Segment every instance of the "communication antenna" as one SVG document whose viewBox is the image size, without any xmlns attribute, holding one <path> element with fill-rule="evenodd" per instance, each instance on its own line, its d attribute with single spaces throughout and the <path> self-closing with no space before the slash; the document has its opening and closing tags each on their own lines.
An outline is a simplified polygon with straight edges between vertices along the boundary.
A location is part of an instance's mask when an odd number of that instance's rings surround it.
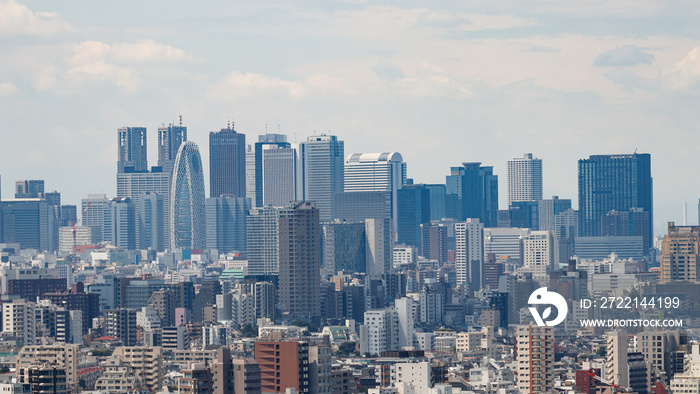
<svg viewBox="0 0 700 394">
<path fill-rule="evenodd" d="M 182 115 L 179 115 L 179 126 L 182 127 Z"/>
<path fill-rule="evenodd" d="M 230 117 L 227 122 L 227 129 L 230 130 L 231 128 L 231 122 Z"/>
</svg>

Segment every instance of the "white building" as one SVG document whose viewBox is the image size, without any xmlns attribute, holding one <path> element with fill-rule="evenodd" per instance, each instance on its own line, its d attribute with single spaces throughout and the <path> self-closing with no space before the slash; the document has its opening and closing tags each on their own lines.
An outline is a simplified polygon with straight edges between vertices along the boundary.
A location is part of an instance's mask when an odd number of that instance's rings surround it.
<svg viewBox="0 0 700 394">
<path fill-rule="evenodd" d="M 691 352 L 685 355 L 683 373 L 677 374 L 674 377 L 670 382 L 670 388 L 672 393 L 679 393 L 700 394 L 700 345 L 694 344 L 691 348 Z"/>
<path fill-rule="evenodd" d="M 413 386 L 415 393 L 427 393 L 431 385 L 431 367 L 429 362 L 425 361 L 421 362 L 396 363 L 392 365 L 390 370 L 391 384 L 393 387 L 397 387 L 402 384 Z"/>
<path fill-rule="evenodd" d="M 36 314 L 35 310 L 36 308 L 35 304 L 22 299 L 15 299 L 10 302 L 2 304 L 2 314 L 3 324 L 2 333 L 15 336 L 22 341 L 24 346 L 36 344 L 36 325 L 35 318 Z"/>
<path fill-rule="evenodd" d="M 488 254 L 493 253 L 497 258 L 506 256 L 512 260 L 517 260 L 518 263 L 522 263 L 523 257 L 523 241 L 530 233 L 530 229 L 526 228 L 484 228 L 484 260 Z"/>
<path fill-rule="evenodd" d="M 555 261 L 554 253 L 555 249 L 555 241 L 551 231 L 533 231 L 523 239 L 524 258 L 523 259 L 523 270 L 532 273 L 534 277 L 544 277 L 550 272 L 559 267 L 554 267 Z"/>
<path fill-rule="evenodd" d="M 392 268 L 392 258 L 393 240 L 392 231 L 389 219 L 365 218 L 366 247 L 366 273 L 368 277 L 376 277 L 385 274 L 390 273 Z"/>
<path fill-rule="evenodd" d="M 414 340 L 414 332 L 413 305 L 414 301 L 412 298 L 404 297 L 395 300 L 395 308 L 397 315 L 399 326 L 399 337 L 398 346 L 401 348 L 413 346 Z"/>
<path fill-rule="evenodd" d="M 415 263 L 417 254 L 416 251 L 416 247 L 408 245 L 400 244 L 402 245 L 395 245 L 393 248 L 393 266 L 398 267 L 403 264 L 408 264 Z"/>
<path fill-rule="evenodd" d="M 463 222 L 459 222 L 455 223 L 455 240 L 456 244 L 455 257 L 455 264 L 457 276 L 457 285 L 463 285 L 469 284 L 472 291 L 480 289 L 483 284 L 484 235 L 484 226 L 477 218 L 471 218 Z"/>
<path fill-rule="evenodd" d="M 148 306 L 144 306 L 141 310 L 136 312 L 136 320 L 137 326 L 141 327 L 146 331 L 148 331 L 161 328 L 161 321 L 156 311 Z"/>
<path fill-rule="evenodd" d="M 542 160 L 533 157 L 532 153 L 527 153 L 521 158 L 515 158 L 507 162 L 508 172 L 508 202 L 509 208 L 512 202 L 542 200 L 543 195 L 542 176 Z"/>
<path fill-rule="evenodd" d="M 292 148 L 284 147 L 277 144 L 266 144 L 262 146 L 262 180 L 263 184 L 262 191 L 263 195 L 262 199 L 264 205 L 283 206 L 287 205 L 291 201 L 297 201 L 297 182 L 296 178 L 297 172 L 297 150 Z"/>
</svg>

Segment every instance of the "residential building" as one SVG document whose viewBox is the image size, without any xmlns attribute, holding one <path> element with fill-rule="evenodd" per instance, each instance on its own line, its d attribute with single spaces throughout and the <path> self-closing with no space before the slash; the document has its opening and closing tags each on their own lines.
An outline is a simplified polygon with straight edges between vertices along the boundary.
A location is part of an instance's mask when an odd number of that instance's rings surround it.
<svg viewBox="0 0 700 394">
<path fill-rule="evenodd" d="M 65 382 L 69 385 L 77 385 L 78 381 L 79 345 L 73 344 L 56 343 L 52 345 L 40 345 L 24 346 L 16 356 L 16 373 L 20 382 L 29 382 L 32 366 L 40 366 L 46 364 L 64 370 L 65 378 Z"/>
<path fill-rule="evenodd" d="M 6 302 L 2 304 L 2 330 L 3 334 L 8 334 L 16 337 L 24 346 L 35 345 L 37 336 L 35 317 L 35 304 L 24 299 L 15 299 L 10 302 Z"/>
<path fill-rule="evenodd" d="M 479 290 L 483 284 L 484 239 L 484 224 L 477 218 L 470 219 L 463 222 L 459 222 L 455 223 L 455 241 L 456 245 L 455 256 L 455 264 L 457 275 L 457 285 L 468 285 L 471 291 Z"/>
<path fill-rule="evenodd" d="M 268 207 L 251 209 L 247 218 L 247 241 L 248 263 L 248 274 L 255 275 L 278 274 L 279 270 L 279 217 L 280 213 L 278 208 Z"/>
<path fill-rule="evenodd" d="M 554 382 L 554 339 L 553 328 L 548 326 L 538 327 L 540 326 L 516 326 L 516 342 L 517 386 L 522 394 L 555 393 Z"/>
<path fill-rule="evenodd" d="M 668 233 L 664 237 L 662 242 L 661 259 L 660 265 L 661 269 L 659 278 L 660 282 L 665 283 L 676 281 L 700 282 L 700 226 L 676 226 L 674 222 L 668 222 Z"/>
<path fill-rule="evenodd" d="M 507 162 L 508 174 L 508 206 L 510 207 L 512 202 L 527 201 L 535 201 L 542 200 L 542 159 L 534 158 L 532 153 L 527 153 L 521 158 L 515 158 Z"/>
<path fill-rule="evenodd" d="M 261 390 L 266 393 L 285 393 L 288 388 L 293 388 L 298 393 L 310 393 L 309 356 L 309 346 L 308 342 L 292 341 L 281 341 L 277 342 L 267 341 L 256 341 L 254 345 L 255 359 L 259 365 L 260 371 Z"/>
<path fill-rule="evenodd" d="M 112 358 L 119 360 L 121 363 L 129 365 L 132 369 L 135 377 L 139 379 L 145 387 L 154 392 L 160 390 L 163 382 L 162 377 L 162 348 L 155 346 L 142 347 L 117 347 L 112 354 Z"/>
<path fill-rule="evenodd" d="M 114 337 L 120 340 L 123 346 L 134 346 L 137 344 L 136 333 L 137 328 L 136 317 L 136 311 L 132 309 L 121 308 L 119 309 L 111 309 L 105 311 L 106 329 L 106 335 Z"/>
</svg>

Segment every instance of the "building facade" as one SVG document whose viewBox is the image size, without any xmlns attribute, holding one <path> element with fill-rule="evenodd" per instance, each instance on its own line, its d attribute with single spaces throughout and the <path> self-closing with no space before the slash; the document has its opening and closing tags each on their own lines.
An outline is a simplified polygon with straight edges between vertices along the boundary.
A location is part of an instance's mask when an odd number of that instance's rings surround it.
<svg viewBox="0 0 700 394">
<path fill-rule="evenodd" d="M 536 201 L 542 199 L 542 159 L 534 158 L 532 153 L 527 153 L 521 158 L 515 158 L 507 162 L 508 174 L 508 207 L 512 202 L 525 201 Z"/>
<path fill-rule="evenodd" d="M 203 249 L 206 244 L 206 227 L 205 194 L 202 163 L 197 145 L 190 140 L 181 145 L 175 161 L 170 198 L 170 231 L 171 249 Z"/>
<path fill-rule="evenodd" d="M 246 197 L 245 160 L 245 151 L 246 147 L 244 134 L 238 133 L 231 127 L 218 131 L 209 133 L 210 179 L 210 197 L 219 197 L 223 195 L 230 195 L 236 197 Z"/>
</svg>

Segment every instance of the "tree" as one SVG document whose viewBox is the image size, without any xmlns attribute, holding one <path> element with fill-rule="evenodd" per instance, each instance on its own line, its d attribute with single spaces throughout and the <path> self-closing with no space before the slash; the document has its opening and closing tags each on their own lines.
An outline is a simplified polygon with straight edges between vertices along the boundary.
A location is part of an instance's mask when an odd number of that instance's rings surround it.
<svg viewBox="0 0 700 394">
<path fill-rule="evenodd" d="M 254 327 L 249 323 L 244 326 L 241 332 L 242 337 L 247 338 L 256 337 L 257 335 L 257 329 Z"/>
<path fill-rule="evenodd" d="M 345 342 L 341 344 L 340 344 L 336 353 L 336 354 L 345 356 L 349 356 L 351 354 L 355 352 L 356 346 L 356 342 Z"/>
</svg>

